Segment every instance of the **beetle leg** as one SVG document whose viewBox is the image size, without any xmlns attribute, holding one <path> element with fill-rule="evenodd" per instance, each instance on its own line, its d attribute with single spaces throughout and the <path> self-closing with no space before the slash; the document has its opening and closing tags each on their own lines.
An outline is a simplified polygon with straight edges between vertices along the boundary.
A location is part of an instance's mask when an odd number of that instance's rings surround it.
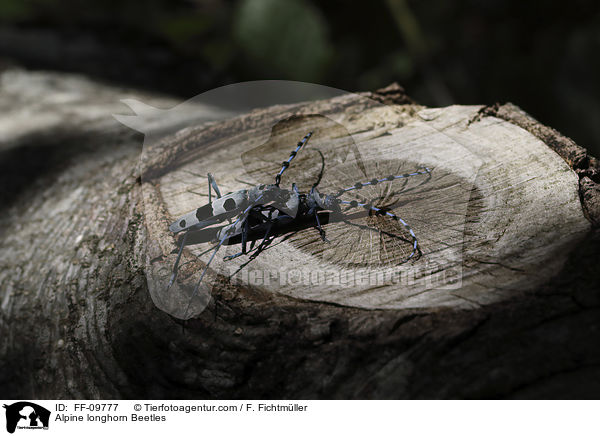
<svg viewBox="0 0 600 436">
<path fill-rule="evenodd" d="M 209 173 L 207 175 L 209 187 L 209 203 L 212 203 L 211 194 L 211 186 L 215 192 L 217 196 L 217 198 L 221 198 L 221 194 L 217 184 L 213 176 Z"/>
<path fill-rule="evenodd" d="M 247 240 L 249 229 L 249 222 L 247 218 L 244 223 L 244 227 L 243 227 L 241 236 L 242 238 L 242 251 L 237 253 L 233 255 L 226 256 L 222 259 L 226 261 L 231 260 L 247 253 Z"/>
<path fill-rule="evenodd" d="M 325 233 L 325 232 L 322 228 L 318 214 L 315 208 L 314 214 L 315 220 L 316 218 L 317 228 L 323 241 L 329 243 L 330 241 L 326 238 Z"/>
<path fill-rule="evenodd" d="M 169 283 L 167 287 L 167 292 L 173 284 L 176 278 L 178 272 L 178 268 L 179 264 L 185 244 L 189 232 L 186 232 L 183 237 L 176 261 L 175 261 L 171 277 Z"/>
<path fill-rule="evenodd" d="M 194 289 L 184 314 L 184 318 L 187 318 L 187 315 L 191 306 L 192 302 L 198 293 L 201 283 L 208 269 L 220 247 L 221 247 L 225 240 L 229 238 L 231 233 L 229 232 L 222 232 L 224 233 L 217 245 L 214 249 L 214 251 L 206 265 Z M 247 219 L 248 215 L 253 207 L 261 200 L 264 194 L 261 194 L 254 202 L 254 203 L 250 205 L 239 215 L 237 219 L 229 228 L 232 229 L 241 221 Z"/>
<path fill-rule="evenodd" d="M 219 242 L 217 246 L 214 249 L 214 251 L 206 265 L 193 291 L 192 296 L 189 301 L 188 305 L 184 314 L 184 318 L 186 318 L 190 308 L 193 300 L 198 293 L 199 288 L 202 281 L 206 273 L 216 254 L 223 243 L 227 238 L 226 234 Z"/>
</svg>

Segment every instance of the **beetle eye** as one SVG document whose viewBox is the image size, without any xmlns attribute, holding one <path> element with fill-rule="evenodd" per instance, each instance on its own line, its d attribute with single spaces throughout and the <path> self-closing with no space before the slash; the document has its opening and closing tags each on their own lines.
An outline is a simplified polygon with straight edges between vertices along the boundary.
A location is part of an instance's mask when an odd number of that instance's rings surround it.
<svg viewBox="0 0 600 436">
<path fill-rule="evenodd" d="M 180 223 L 179 223 L 182 228 L 184 228 L 186 226 L 186 222 L 185 220 L 181 220 Z"/>
<path fill-rule="evenodd" d="M 231 197 L 224 202 L 223 206 L 226 211 L 230 211 L 235 209 L 236 208 L 236 204 L 234 200 Z"/>
</svg>

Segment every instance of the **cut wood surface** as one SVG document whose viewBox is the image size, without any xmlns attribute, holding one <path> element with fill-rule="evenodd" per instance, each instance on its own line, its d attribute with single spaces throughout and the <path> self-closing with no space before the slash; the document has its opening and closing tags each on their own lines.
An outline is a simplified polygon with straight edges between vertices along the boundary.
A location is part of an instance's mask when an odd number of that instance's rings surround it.
<svg viewBox="0 0 600 436">
<path fill-rule="evenodd" d="M 3 195 L 1 220 L 0 283 L 0 396 L 6 398 L 598 398 L 600 394 L 600 309 L 597 225 L 600 215 L 598 162 L 577 145 L 511 105 L 427 108 L 412 103 L 399 87 L 310 103 L 271 107 L 207 124 L 215 108 L 199 105 L 189 112 L 155 112 L 130 100 L 135 110 L 152 112 L 154 132 L 178 131 L 145 144 L 141 135 L 117 122 L 112 113 L 131 114 L 120 99 L 132 98 L 167 109 L 178 102 L 109 87 L 76 76 L 10 70 L 1 74 L 0 107 L 7 109 L 0 125 Z M 403 229 L 359 210 L 346 224 L 333 219 L 324 226 L 331 244 L 323 243 L 312 223 L 278 236 L 274 243 L 248 265 L 248 269 L 402 272 L 408 280 L 371 286 L 351 281 L 341 286 L 266 283 L 247 274 L 228 279 L 229 264 L 214 264 L 209 301 L 193 304 L 188 320 L 182 320 L 191 289 L 207 258 L 195 256 L 208 244 L 200 241 L 185 248 L 180 285 L 165 293 L 178 238 L 167 230 L 174 218 L 207 202 L 205 172 L 212 172 L 224 192 L 248 187 L 243 182 L 267 183 L 308 127 L 316 133 L 282 178 L 283 189 L 295 182 L 305 191 L 318 175 L 320 149 L 326 165 L 319 189 L 325 194 L 355 183 L 427 166 L 432 174 L 361 189 L 360 195 L 377 199 L 408 223 L 418 238 L 421 253 L 405 261 L 410 243 L 371 235 Z M 240 244 L 230 244 L 221 254 L 237 252 Z"/>
<path fill-rule="evenodd" d="M 161 177 L 148 176 L 146 189 L 158 190 L 148 196 L 145 209 L 155 222 L 155 214 L 167 210 L 167 222 L 201 206 L 208 201 L 207 172 L 214 176 L 225 193 L 271 182 L 297 141 L 309 131 L 315 132 L 308 145 L 285 173 L 284 182 L 308 190 L 317 178 L 322 165 L 317 150 L 324 154 L 324 173 L 318 188 L 329 195 L 361 181 L 430 168 L 432 174 L 371 186 L 348 194 L 346 199 L 380 206 L 395 205 L 391 210 L 408 223 L 417 236 L 421 252 L 408 260 L 413 242 L 399 223 L 394 230 L 386 217 L 375 220 L 364 213 L 350 223 L 336 222 L 323 226 L 331 242 L 325 244 L 312 226 L 282 239 L 249 263 L 246 256 L 224 263 L 221 256 L 239 251 L 239 244 L 221 252 L 210 268 L 226 277 L 239 270 L 234 280 L 238 285 L 256 287 L 269 293 L 279 293 L 295 298 L 370 309 L 397 309 L 447 306 L 472 308 L 538 287 L 562 267 L 570 252 L 592 228 L 582 211 L 577 177 L 564 160 L 535 136 L 511 123 L 491 116 L 472 122 L 482 107 L 468 106 L 429 109 L 412 106 L 384 106 L 364 97 L 345 96 L 314 104 L 268 108 L 232 120 L 186 132 L 164 140 L 150 168 Z M 186 289 L 167 289 L 166 283 L 177 254 L 166 258 L 166 268 L 149 257 L 149 269 L 163 269 L 163 279 L 157 271 L 150 286 L 156 304 L 176 316 L 184 316 L 192 290 L 215 244 L 208 242 L 190 247 L 185 258 L 196 274 L 188 274 L 189 284 Z M 171 240 L 161 248 L 165 256 L 176 249 L 171 235 L 163 224 L 151 228 L 151 241 Z M 197 309 L 202 311 L 212 288 L 215 277 L 210 277 L 198 300 Z M 405 237 L 403 242 L 379 235 L 387 230 Z"/>
</svg>

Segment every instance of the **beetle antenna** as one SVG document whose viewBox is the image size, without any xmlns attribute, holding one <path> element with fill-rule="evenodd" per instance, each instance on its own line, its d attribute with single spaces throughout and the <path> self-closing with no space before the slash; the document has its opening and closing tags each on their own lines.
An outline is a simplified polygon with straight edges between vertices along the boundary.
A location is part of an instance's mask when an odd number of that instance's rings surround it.
<svg viewBox="0 0 600 436">
<path fill-rule="evenodd" d="M 275 185 L 279 187 L 281 176 L 284 172 L 290 165 L 291 162 L 302 147 L 309 139 L 313 133 L 311 130 L 301 141 L 299 141 L 295 150 L 291 152 L 288 159 L 282 163 L 282 167 L 280 171 L 276 176 L 275 181 Z"/>
</svg>

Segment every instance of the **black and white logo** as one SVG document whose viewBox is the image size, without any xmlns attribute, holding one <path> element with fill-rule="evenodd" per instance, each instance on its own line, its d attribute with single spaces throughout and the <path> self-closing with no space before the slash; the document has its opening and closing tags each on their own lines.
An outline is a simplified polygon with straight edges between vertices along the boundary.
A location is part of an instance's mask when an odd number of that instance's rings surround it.
<svg viewBox="0 0 600 436">
<path fill-rule="evenodd" d="M 48 429 L 50 415 L 50 411 L 43 407 L 31 402 L 21 401 L 23 402 L 17 402 L 10 405 L 2 405 L 6 410 L 6 430 L 10 433 L 14 433 L 16 429 Z"/>
</svg>

